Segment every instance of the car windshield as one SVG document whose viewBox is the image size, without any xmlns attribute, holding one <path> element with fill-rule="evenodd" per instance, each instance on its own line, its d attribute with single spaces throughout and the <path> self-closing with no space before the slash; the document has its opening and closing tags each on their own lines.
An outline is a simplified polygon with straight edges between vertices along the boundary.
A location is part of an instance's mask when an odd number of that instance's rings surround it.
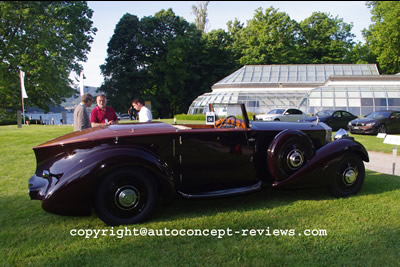
<svg viewBox="0 0 400 267">
<path fill-rule="evenodd" d="M 274 109 L 270 110 L 267 114 L 284 114 L 282 113 L 286 110 L 282 109 Z"/>
<path fill-rule="evenodd" d="M 320 117 L 331 116 L 333 112 L 334 111 L 328 110 L 323 110 L 316 113 L 316 115 Z"/>
<path fill-rule="evenodd" d="M 387 111 L 375 111 L 377 112 L 373 112 L 365 116 L 365 118 L 375 119 L 388 118 L 390 116 L 391 112 Z"/>
</svg>

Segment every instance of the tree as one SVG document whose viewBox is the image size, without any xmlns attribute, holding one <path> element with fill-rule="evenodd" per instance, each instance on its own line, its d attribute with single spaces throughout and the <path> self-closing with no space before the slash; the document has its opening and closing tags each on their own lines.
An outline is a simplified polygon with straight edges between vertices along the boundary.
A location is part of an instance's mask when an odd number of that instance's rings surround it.
<svg viewBox="0 0 400 267">
<path fill-rule="evenodd" d="M 203 57 L 202 65 L 206 71 L 203 75 L 205 77 L 201 80 L 207 80 L 206 88 L 211 88 L 212 85 L 241 67 L 241 66 L 238 62 L 239 57 L 237 57 L 233 46 L 233 40 L 232 36 L 228 33 L 221 29 L 217 29 L 219 30 L 214 30 L 202 36 L 205 42 L 204 56 Z"/>
<path fill-rule="evenodd" d="M 358 42 L 349 53 L 348 57 L 351 63 L 359 64 L 363 64 L 376 63 L 377 61 L 376 55 L 372 52 L 370 48 L 367 44 L 363 44 L 360 42 Z"/>
<path fill-rule="evenodd" d="M 147 62 L 148 54 L 145 47 L 146 43 L 140 21 L 136 16 L 126 13 L 120 20 L 116 26 L 114 33 L 108 44 L 107 57 L 104 64 L 100 66 L 101 72 L 104 77 L 104 82 L 99 91 L 105 92 L 108 104 L 112 106 L 118 111 L 126 112 L 133 98 L 141 95 L 141 92 L 145 91 L 147 85 L 145 75 L 148 63 Z"/>
<path fill-rule="evenodd" d="M 202 31 L 202 32 L 206 32 L 206 26 L 208 22 L 207 15 L 207 8 L 210 1 L 199 1 L 201 2 L 197 2 L 197 6 L 193 5 L 192 4 L 192 9 L 193 13 L 195 16 L 195 23 L 198 29 Z"/>
<path fill-rule="evenodd" d="M 204 66 L 200 63 L 202 59 L 204 48 L 204 42 L 202 38 L 202 32 L 179 16 L 175 15 L 173 11 L 169 9 L 160 11 L 153 16 L 145 17 L 139 21 L 134 15 L 126 14 L 119 22 L 109 44 L 108 55 L 105 64 L 100 67 L 106 79 L 100 90 L 104 91 L 111 104 L 115 106 L 117 110 L 126 110 L 133 97 L 141 97 L 152 102 L 152 110 L 154 117 L 171 117 L 176 114 L 186 112 L 191 102 L 200 94 L 204 92 L 202 76 Z"/>
<path fill-rule="evenodd" d="M 400 25 L 400 2 L 396 1 L 368 1 L 367 5 L 371 10 L 372 17 L 370 21 L 374 22 L 368 28 L 363 30 L 363 34 L 370 49 L 377 57 L 380 69 L 382 73 L 391 74 L 400 73 L 400 31 L 399 33 Z"/>
<path fill-rule="evenodd" d="M 300 35 L 298 39 L 299 47 L 298 60 L 302 63 L 314 64 L 333 63 L 350 63 L 348 56 L 354 45 L 353 39 L 355 35 L 351 33 L 352 24 L 345 23 L 343 20 L 337 17 L 333 18 L 328 14 L 320 12 L 314 12 L 310 17 L 300 22 Z"/>
<path fill-rule="evenodd" d="M 242 32 L 244 28 L 244 24 L 240 22 L 236 17 L 233 21 L 228 21 L 227 24 L 228 30 L 228 34 L 231 40 L 231 48 L 235 61 L 238 66 L 243 65 L 240 63 L 240 59 L 243 55 L 243 50 L 245 49 L 247 40 L 241 38 L 241 32 Z"/>
<path fill-rule="evenodd" d="M 293 20 L 285 13 L 271 7 L 266 9 L 264 14 L 262 7 L 257 9 L 253 18 L 249 20 L 247 26 L 240 30 L 240 25 L 237 21 L 235 32 L 234 48 L 241 50 L 242 55 L 239 61 L 242 65 L 253 64 L 288 64 L 293 62 L 293 57 L 296 55 L 295 50 L 295 43 L 297 31 L 297 23 Z M 235 26 L 230 22 L 231 27 Z"/>
<path fill-rule="evenodd" d="M 82 68 L 79 63 L 87 60 L 86 56 L 89 51 L 95 33 L 97 29 L 93 27 L 91 19 L 93 12 L 84 1 L 76 1 L 72 2 L 66 1 L 0 1 L 0 96 L 1 100 L 0 111 L 15 110 L 21 108 L 21 99 L 19 79 L 19 69 L 25 72 L 25 85 L 28 96 L 25 103 L 30 106 L 42 108 L 47 112 L 50 106 L 55 106 L 60 104 L 68 97 L 72 96 L 75 91 L 69 76 L 72 71 L 79 73 Z"/>
</svg>

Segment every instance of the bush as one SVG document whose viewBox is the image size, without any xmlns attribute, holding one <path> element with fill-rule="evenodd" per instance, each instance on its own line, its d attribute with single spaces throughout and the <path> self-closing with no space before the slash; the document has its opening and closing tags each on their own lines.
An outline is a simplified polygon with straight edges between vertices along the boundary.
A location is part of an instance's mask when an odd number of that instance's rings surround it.
<svg viewBox="0 0 400 267">
<path fill-rule="evenodd" d="M 190 114 L 180 114 L 173 116 L 178 120 L 201 120 L 205 121 L 206 119 L 206 115 L 204 114 L 194 114 L 196 115 Z M 252 120 L 254 114 L 255 116 L 256 114 L 256 113 L 247 112 L 249 120 Z M 238 114 L 237 119 L 243 119 L 243 116 Z M 227 117 L 225 116 L 219 116 L 220 119 L 223 118 Z"/>
<path fill-rule="evenodd" d="M 17 117 L 15 113 L 15 115 L 10 113 L 2 113 L 4 114 L 0 114 L 0 125 L 15 125 L 19 122 L 17 122 Z M 27 122 L 29 119 L 26 115 L 25 118 Z M 21 115 L 22 122 L 23 124 L 23 119 Z"/>
<path fill-rule="evenodd" d="M 0 119 L 0 125 L 13 125 L 17 124 L 17 120 L 15 119 Z"/>
<path fill-rule="evenodd" d="M 178 120 L 201 120 L 205 121 L 206 119 L 206 115 L 204 114 L 194 114 L 196 115 L 190 114 L 178 114 L 173 117 L 177 119 Z"/>
</svg>

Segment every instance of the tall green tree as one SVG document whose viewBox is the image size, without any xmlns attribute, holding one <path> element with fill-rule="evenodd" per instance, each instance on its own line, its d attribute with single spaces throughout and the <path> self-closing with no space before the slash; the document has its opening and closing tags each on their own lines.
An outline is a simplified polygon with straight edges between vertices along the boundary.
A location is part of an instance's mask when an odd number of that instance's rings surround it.
<svg viewBox="0 0 400 267">
<path fill-rule="evenodd" d="M 349 60 L 351 63 L 360 64 L 365 64 L 372 63 L 376 64 L 377 60 L 376 56 L 371 50 L 369 46 L 360 42 L 358 42 L 353 48 L 350 52 L 348 56 Z"/>
<path fill-rule="evenodd" d="M 271 7 L 263 11 L 262 7 L 256 10 L 253 18 L 249 20 L 247 26 L 240 30 L 240 24 L 236 21 L 236 28 L 231 28 L 231 30 L 235 30 L 235 37 L 236 35 L 234 46 L 241 51 L 242 54 L 239 61 L 242 65 L 253 64 L 286 64 L 293 63 L 293 59 L 296 55 L 295 48 L 295 44 L 298 27 L 296 22 L 290 18 L 288 14 L 287 14 Z M 231 23 L 230 26 L 235 25 Z"/>
<path fill-rule="evenodd" d="M 126 14 L 119 22 L 109 43 L 108 54 L 105 64 L 100 67 L 106 79 L 100 90 L 104 91 L 111 104 L 118 110 L 126 110 L 133 97 L 141 97 L 152 102 L 152 112 L 155 117 L 171 117 L 176 114 L 186 112 L 191 102 L 205 90 L 203 78 L 204 67 L 201 63 L 203 59 L 204 43 L 201 31 L 197 29 L 195 25 L 189 23 L 169 9 L 160 11 L 153 16 L 145 17 L 139 21 L 134 15 Z"/>
<path fill-rule="evenodd" d="M 377 59 L 381 72 L 387 74 L 394 74 L 400 72 L 400 1 L 368 1 L 367 5 L 371 10 L 372 17 L 371 18 L 372 23 L 368 29 L 364 29 L 363 34 L 366 39 L 367 44 L 371 50 L 377 57 Z"/>
<path fill-rule="evenodd" d="M 175 15 L 171 9 L 167 11 L 163 10 L 155 14 L 153 20 L 155 24 L 157 31 L 156 35 L 151 34 L 149 37 L 155 42 L 157 52 L 150 59 L 151 63 L 148 69 L 149 80 L 148 89 L 144 94 L 155 102 L 153 107 L 159 117 L 171 117 L 176 114 L 182 113 L 186 113 L 188 107 L 193 99 L 203 92 L 200 88 L 201 82 L 201 68 L 200 59 L 204 45 L 201 38 L 202 32 L 196 28 L 195 24 L 190 24 L 182 18 Z M 146 31 L 149 32 L 154 32 L 153 26 Z"/>
<path fill-rule="evenodd" d="M 28 97 L 25 101 L 26 105 L 38 107 L 48 111 L 49 106 L 61 104 L 66 98 L 72 96 L 74 92 L 72 81 L 69 77 L 72 70 L 78 74 L 82 68 L 79 62 L 86 61 L 94 35 L 97 29 L 93 27 L 91 19 L 93 12 L 84 1 L 0 1 L 0 100 L 0 110 L 15 110 L 21 108 L 21 97 L 19 79 L 19 70 L 25 71 L 25 85 Z"/>
<path fill-rule="evenodd" d="M 228 32 L 227 32 L 231 40 L 232 40 L 230 45 L 232 50 L 233 56 L 237 65 L 243 65 L 240 63 L 240 59 L 243 55 L 243 50 L 245 49 L 247 41 L 245 38 L 241 38 L 241 35 L 244 28 L 244 23 L 240 22 L 236 17 L 233 21 L 229 21 L 227 22 Z"/>
<path fill-rule="evenodd" d="M 99 89 L 106 94 L 108 104 L 112 106 L 118 111 L 127 112 L 131 100 L 135 97 L 141 96 L 141 94 L 147 87 L 145 73 L 148 65 L 147 58 L 151 55 L 146 52 L 144 34 L 141 25 L 140 20 L 134 15 L 127 13 L 120 20 L 116 26 L 114 33 L 108 44 L 107 57 L 104 64 L 100 66 L 101 72 L 104 77 L 104 83 Z"/>
<path fill-rule="evenodd" d="M 310 17 L 300 22 L 300 35 L 298 39 L 298 50 L 297 61 L 300 63 L 316 64 L 331 63 L 351 63 L 350 61 L 349 54 L 355 44 L 353 40 L 355 36 L 352 32 L 351 34 L 352 24 L 344 23 L 343 19 L 336 17 L 334 18 L 329 14 L 321 12 L 314 12 Z"/>
<path fill-rule="evenodd" d="M 205 43 L 205 48 L 203 54 L 203 59 L 202 64 L 205 70 L 204 76 L 203 80 L 207 80 L 208 84 L 204 86 L 207 86 L 211 92 L 211 86 L 216 82 L 220 80 L 233 72 L 242 66 L 238 62 L 239 57 L 236 56 L 235 50 L 233 46 L 233 39 L 231 35 L 227 32 L 221 29 L 213 30 L 203 36 Z"/>
</svg>

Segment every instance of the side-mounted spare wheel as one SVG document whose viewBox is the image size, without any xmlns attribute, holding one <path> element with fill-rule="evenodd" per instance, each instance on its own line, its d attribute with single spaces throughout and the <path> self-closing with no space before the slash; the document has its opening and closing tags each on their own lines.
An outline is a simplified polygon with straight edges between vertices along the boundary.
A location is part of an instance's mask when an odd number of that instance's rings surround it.
<svg viewBox="0 0 400 267">
<path fill-rule="evenodd" d="M 359 192 L 363 184 L 365 176 L 365 169 L 363 161 L 360 156 L 354 153 L 349 153 L 344 156 L 337 166 L 334 173 L 332 173 L 331 179 L 329 185 L 329 189 L 332 194 L 337 197 L 346 197 L 355 194 Z"/>
<path fill-rule="evenodd" d="M 117 226 L 118 225 L 138 223 L 147 220 L 155 209 L 157 201 L 157 187 L 154 178 L 144 170 L 140 168 L 125 168 L 113 171 L 104 177 L 104 179 L 99 183 L 95 193 L 94 205 L 94 209 L 99 218 L 109 225 Z"/>
<path fill-rule="evenodd" d="M 287 178 L 298 170 L 313 157 L 315 153 L 315 149 L 311 140 L 304 132 L 296 130 L 285 130 L 281 132 L 274 138 L 269 146 L 267 153 L 267 161 L 269 170 L 274 179 L 279 181 Z"/>
</svg>

